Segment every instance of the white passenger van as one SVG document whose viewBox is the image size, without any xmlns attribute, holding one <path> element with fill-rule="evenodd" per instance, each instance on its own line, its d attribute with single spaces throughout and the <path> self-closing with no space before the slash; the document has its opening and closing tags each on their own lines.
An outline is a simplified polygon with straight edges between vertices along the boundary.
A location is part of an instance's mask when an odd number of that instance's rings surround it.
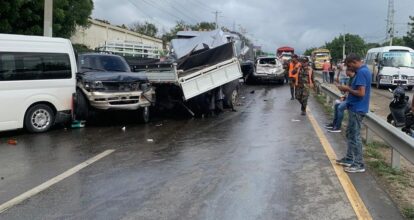
<svg viewBox="0 0 414 220">
<path fill-rule="evenodd" d="M 375 48 L 368 50 L 365 62 L 373 74 L 372 83 L 376 84 L 376 87 L 379 88 L 400 85 L 408 86 L 406 87 L 410 90 L 412 90 L 414 83 L 414 50 L 410 48 L 406 47 L 398 46 L 387 46 L 385 47 Z"/>
<path fill-rule="evenodd" d="M 31 132 L 37 133 L 49 130 L 52 125 L 70 119 L 72 111 L 73 96 L 76 92 L 76 75 L 77 67 L 75 55 L 70 41 L 66 39 L 35 36 L 31 36 L 0 34 L 0 131 L 19 129 L 24 128 Z"/>
</svg>

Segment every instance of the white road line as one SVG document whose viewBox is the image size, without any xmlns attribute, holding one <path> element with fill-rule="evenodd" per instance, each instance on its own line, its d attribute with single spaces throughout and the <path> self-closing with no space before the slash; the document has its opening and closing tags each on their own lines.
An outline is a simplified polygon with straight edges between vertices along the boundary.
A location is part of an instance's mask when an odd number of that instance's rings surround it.
<svg viewBox="0 0 414 220">
<path fill-rule="evenodd" d="M 29 198 L 34 196 L 39 193 L 45 190 L 55 184 L 76 173 L 93 163 L 107 156 L 115 151 L 115 150 L 111 149 L 103 152 L 70 169 L 59 175 L 49 180 L 14 198 L 0 205 L 0 213 L 2 213 L 14 206 L 24 201 Z"/>
</svg>

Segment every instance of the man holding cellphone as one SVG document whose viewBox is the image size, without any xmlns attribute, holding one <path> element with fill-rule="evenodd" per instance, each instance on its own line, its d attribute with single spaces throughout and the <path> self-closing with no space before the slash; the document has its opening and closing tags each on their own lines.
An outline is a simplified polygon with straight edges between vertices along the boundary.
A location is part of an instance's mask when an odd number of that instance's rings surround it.
<svg viewBox="0 0 414 220">
<path fill-rule="evenodd" d="M 348 141 L 347 153 L 345 157 L 335 161 L 339 164 L 345 167 L 344 169 L 346 172 L 355 173 L 365 172 L 365 167 L 363 159 L 362 142 L 360 133 L 363 119 L 369 110 L 371 83 L 371 73 L 366 65 L 363 64 L 361 57 L 355 54 L 351 54 L 346 58 L 345 63 L 348 69 L 355 71 L 355 76 L 351 86 L 338 85 L 338 89 L 348 93 L 347 102 L 348 115 L 349 117 L 347 131 L 347 143 Z"/>
</svg>

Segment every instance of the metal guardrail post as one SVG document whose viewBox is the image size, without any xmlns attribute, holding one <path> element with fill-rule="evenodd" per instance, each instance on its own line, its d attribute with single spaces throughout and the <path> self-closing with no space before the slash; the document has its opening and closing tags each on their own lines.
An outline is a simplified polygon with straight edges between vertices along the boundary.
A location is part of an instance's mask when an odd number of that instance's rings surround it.
<svg viewBox="0 0 414 220">
<path fill-rule="evenodd" d="M 400 168 L 400 156 L 401 156 L 397 150 L 393 148 L 391 150 L 391 164 L 392 168 L 399 170 Z"/>
<path fill-rule="evenodd" d="M 326 104 L 329 104 L 330 106 L 331 99 L 329 95 L 326 95 Z"/>
<path fill-rule="evenodd" d="M 366 131 L 365 143 L 368 144 L 374 143 L 373 142 L 373 136 L 374 134 L 372 130 L 370 129 L 369 128 L 369 127 L 365 125 Z"/>
</svg>

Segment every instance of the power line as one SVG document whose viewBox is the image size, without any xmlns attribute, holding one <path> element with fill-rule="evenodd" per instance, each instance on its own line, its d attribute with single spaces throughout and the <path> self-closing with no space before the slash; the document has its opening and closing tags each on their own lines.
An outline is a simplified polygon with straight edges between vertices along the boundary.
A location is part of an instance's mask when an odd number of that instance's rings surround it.
<svg viewBox="0 0 414 220">
<path fill-rule="evenodd" d="M 177 12 L 181 14 L 182 16 L 188 18 L 185 20 L 191 20 L 191 21 L 196 23 L 198 21 L 191 16 L 187 15 L 187 13 L 186 13 L 179 8 L 178 8 L 174 5 L 167 5 L 167 7 L 171 7 L 173 9 Z M 168 2 L 160 1 L 154 1 L 154 5 L 158 5 L 159 9 L 161 9 L 161 7 L 165 7 L 166 5 L 161 3 L 166 3 Z M 166 9 L 167 11 L 169 10 L 167 9 Z"/>
</svg>

